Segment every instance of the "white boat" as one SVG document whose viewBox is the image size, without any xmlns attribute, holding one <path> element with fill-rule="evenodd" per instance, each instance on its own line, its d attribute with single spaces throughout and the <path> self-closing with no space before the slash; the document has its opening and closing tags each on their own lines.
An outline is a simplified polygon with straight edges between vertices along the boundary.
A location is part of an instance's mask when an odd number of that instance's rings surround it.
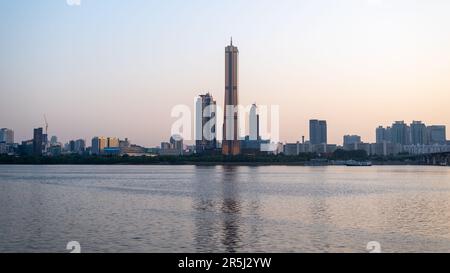
<svg viewBox="0 0 450 273">
<path fill-rule="evenodd" d="M 346 162 L 346 166 L 372 166 L 372 162 L 368 161 L 360 161 L 350 160 Z"/>
</svg>

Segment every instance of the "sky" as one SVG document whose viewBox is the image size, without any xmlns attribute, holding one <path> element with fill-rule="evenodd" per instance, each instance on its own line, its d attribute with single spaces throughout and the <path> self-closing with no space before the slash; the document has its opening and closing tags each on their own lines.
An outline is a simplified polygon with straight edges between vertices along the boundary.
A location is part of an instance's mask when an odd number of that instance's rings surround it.
<svg viewBox="0 0 450 273">
<path fill-rule="evenodd" d="M 0 126 L 15 130 L 16 142 L 32 138 L 32 129 L 44 126 L 44 113 L 49 123 L 49 135 L 57 135 L 61 141 L 83 138 L 89 142 L 93 136 L 108 136 L 127 137 L 134 143 L 147 146 L 155 146 L 169 138 L 175 118 L 171 117 L 171 108 L 183 103 L 193 109 L 195 96 L 209 91 L 222 106 L 224 93 L 224 49 L 231 37 L 240 52 L 239 66 L 240 88 L 239 99 L 241 104 L 280 105 L 280 140 L 293 143 L 308 134 L 308 119 L 327 119 L 329 142 L 340 144 L 344 134 L 358 134 L 367 142 L 375 141 L 375 128 L 380 125 L 388 125 L 397 120 L 421 120 L 428 124 L 450 125 L 450 0 L 296 0 L 269 1 L 265 0 L 126 0 L 81 0 L 79 5 L 68 5 L 72 0 L 0 0 Z"/>
</svg>

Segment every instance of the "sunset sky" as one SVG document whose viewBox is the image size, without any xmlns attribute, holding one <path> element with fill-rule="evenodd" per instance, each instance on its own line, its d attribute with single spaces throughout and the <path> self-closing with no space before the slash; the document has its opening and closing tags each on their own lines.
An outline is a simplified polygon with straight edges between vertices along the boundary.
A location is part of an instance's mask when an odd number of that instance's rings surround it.
<svg viewBox="0 0 450 273">
<path fill-rule="evenodd" d="M 397 120 L 421 120 L 428 124 L 450 125 L 450 0 L 298 0 L 267 1 L 263 0 L 163 0 L 159 1 L 137 0 L 81 0 L 80 6 L 70 6 L 63 0 L 0 0 L 0 126 L 14 129 L 17 142 L 32 138 L 32 129 L 44 125 L 44 114 L 49 118 L 49 135 L 57 135 L 62 142 L 83 137 L 88 141 L 95 135 L 125 137 L 140 145 L 153 146 L 168 140 L 172 123 L 171 108 L 178 104 L 186 104 L 193 108 L 195 95 L 211 91 L 219 104 L 223 105 L 224 87 L 224 50 L 231 36 L 240 53 L 240 104 L 253 104 L 280 105 L 281 140 L 291 142 L 308 135 L 308 120 L 314 118 L 328 120 L 329 143 L 341 144 L 343 134 L 358 134 L 367 142 L 375 141 L 375 128 L 379 125 L 388 125 Z"/>
</svg>

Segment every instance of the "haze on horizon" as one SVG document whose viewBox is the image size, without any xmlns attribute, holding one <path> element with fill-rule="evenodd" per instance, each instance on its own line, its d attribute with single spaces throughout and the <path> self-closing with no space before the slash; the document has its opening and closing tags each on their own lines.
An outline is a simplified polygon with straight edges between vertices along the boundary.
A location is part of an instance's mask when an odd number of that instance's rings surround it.
<svg viewBox="0 0 450 273">
<path fill-rule="evenodd" d="M 240 52 L 240 104 L 253 104 L 280 105 L 281 140 L 291 142 L 308 135 L 308 119 L 315 118 L 328 120 L 329 142 L 340 144 L 344 134 L 359 134 L 366 141 L 374 141 L 376 126 L 390 124 L 396 120 L 421 120 L 429 125 L 440 124 L 450 126 L 450 1 L 442 0 L 285 0 L 281 1 L 253 0 L 238 1 L 174 0 L 149 1 L 81 0 L 81 6 L 69 6 L 65 0 L 15 1 L 0 0 L 0 126 L 15 130 L 16 142 L 32 138 L 32 128 L 44 126 L 44 112 L 49 120 L 49 135 L 56 135 L 63 141 L 79 138 L 89 140 L 95 135 L 125 137 L 140 145 L 153 146 L 168 140 L 173 119 L 170 115 L 172 107 L 178 104 L 194 105 L 194 97 L 202 93 L 211 92 L 219 104 L 223 105 L 224 85 L 224 48 L 232 37 Z"/>
</svg>

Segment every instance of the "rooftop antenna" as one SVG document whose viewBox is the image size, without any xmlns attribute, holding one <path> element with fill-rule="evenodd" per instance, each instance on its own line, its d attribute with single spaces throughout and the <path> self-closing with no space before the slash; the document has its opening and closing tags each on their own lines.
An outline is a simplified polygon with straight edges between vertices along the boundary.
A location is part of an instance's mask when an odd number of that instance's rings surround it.
<svg viewBox="0 0 450 273">
<path fill-rule="evenodd" d="M 230 44 L 232 47 L 233 43 L 233 39 L 231 35 L 231 40 Z"/>
</svg>

